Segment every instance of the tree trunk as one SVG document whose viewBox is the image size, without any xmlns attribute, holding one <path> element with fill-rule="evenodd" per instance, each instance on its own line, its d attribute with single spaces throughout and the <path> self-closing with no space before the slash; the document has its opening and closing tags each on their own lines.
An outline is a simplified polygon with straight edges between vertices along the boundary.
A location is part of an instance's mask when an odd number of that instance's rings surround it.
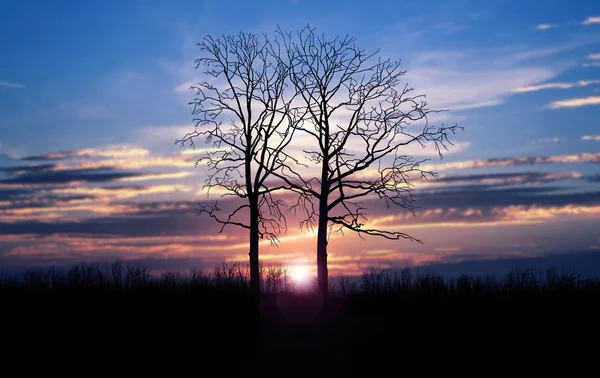
<svg viewBox="0 0 600 378">
<path fill-rule="evenodd" d="M 250 268 L 250 287 L 253 307 L 251 312 L 252 320 L 251 325 L 253 329 L 252 335 L 254 343 L 251 340 L 251 348 L 258 351 L 260 347 L 260 281 L 259 258 L 258 205 L 258 200 L 253 196 L 249 198 L 250 206 L 250 227 L 250 250 L 249 254 Z"/>
<path fill-rule="evenodd" d="M 260 296 L 260 282 L 259 259 L 259 240 L 258 217 L 258 199 L 252 197 L 249 199 L 250 205 L 250 250 L 249 254 L 250 270 L 250 287 L 252 295 L 258 300 Z"/>
<path fill-rule="evenodd" d="M 327 299 L 328 295 L 328 279 L 327 256 L 327 249 L 328 215 L 327 196 L 322 193 L 322 196 L 319 202 L 318 238 L 317 245 L 317 256 L 318 278 L 318 294 L 322 299 Z"/>
</svg>

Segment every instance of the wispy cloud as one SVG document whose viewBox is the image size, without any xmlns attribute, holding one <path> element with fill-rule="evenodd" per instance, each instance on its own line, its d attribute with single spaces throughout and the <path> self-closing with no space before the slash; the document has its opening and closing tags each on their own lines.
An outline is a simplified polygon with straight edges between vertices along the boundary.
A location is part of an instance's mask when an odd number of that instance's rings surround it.
<svg viewBox="0 0 600 378">
<path fill-rule="evenodd" d="M 539 24 L 535 26 L 535 29 L 538 30 L 548 30 L 554 28 L 556 28 L 560 25 L 556 24 L 551 24 L 545 23 L 547 24 Z"/>
<path fill-rule="evenodd" d="M 11 177 L 0 179 L 0 184 L 7 185 L 53 184 L 80 183 L 86 182 L 89 183 L 98 183 L 109 182 L 131 177 L 140 176 L 140 173 L 121 171 L 109 168 L 105 169 L 74 169 L 54 170 L 54 166 L 50 165 L 43 165 L 39 166 L 7 167 L 0 168 L 0 172 L 3 172 Z"/>
<path fill-rule="evenodd" d="M 138 169 L 154 167 L 183 167 L 194 168 L 194 160 L 183 155 L 162 156 L 158 155 L 152 155 L 148 149 L 133 146 L 121 145 L 119 146 L 109 146 L 105 148 L 86 148 L 78 150 L 60 152 L 27 156 L 21 159 L 25 161 L 50 161 L 74 158 L 76 161 L 55 164 L 50 169 L 54 171 L 116 169 Z"/>
<path fill-rule="evenodd" d="M 600 162 L 600 153 L 581 153 L 583 154 L 561 155 L 534 157 L 493 158 L 489 159 L 462 161 L 448 163 L 444 163 L 425 167 L 423 169 L 443 170 L 444 169 L 464 169 L 488 167 L 513 166 L 543 164 L 568 163 L 596 163 Z"/>
<path fill-rule="evenodd" d="M 596 84 L 600 84 L 600 80 L 583 80 L 569 83 L 559 82 L 549 83 L 538 85 L 522 87 L 513 90 L 513 92 L 521 93 L 526 92 L 533 92 L 548 89 L 569 89 L 577 87 L 583 87 Z"/>
<path fill-rule="evenodd" d="M 57 164 L 54 168 L 54 170 L 92 169 L 109 169 L 113 168 L 118 169 L 138 169 L 154 167 L 182 167 L 194 168 L 194 160 L 187 159 L 183 156 L 150 156 L 142 159 L 113 159 L 97 161 L 86 161 L 69 164 Z"/>
<path fill-rule="evenodd" d="M 600 141 L 600 135 L 590 136 L 592 135 L 588 135 L 581 137 L 581 140 L 588 141 Z"/>
<path fill-rule="evenodd" d="M 561 100 L 552 102 L 548 105 L 548 108 L 553 109 L 570 108 L 587 106 L 594 105 L 600 105 L 600 96 L 591 96 L 587 97 L 579 98 L 574 98 L 565 100 Z"/>
<path fill-rule="evenodd" d="M 457 24 L 453 22 L 444 22 L 433 26 L 433 29 L 440 29 L 447 33 L 452 33 L 463 30 L 468 29 L 468 26 L 464 24 Z"/>
<path fill-rule="evenodd" d="M 502 49 L 503 53 L 509 56 L 505 59 L 512 64 L 516 64 L 531 60 L 545 58 L 549 58 L 564 53 L 568 52 L 585 45 L 591 42 L 584 40 L 577 40 L 549 47 L 544 47 L 523 49 L 522 47 L 516 49 L 514 48 Z"/>
<path fill-rule="evenodd" d="M 132 146 L 125 146 L 110 146 L 102 149 L 96 148 L 88 148 L 77 150 L 60 152 L 40 155 L 36 155 L 24 157 L 23 160 L 37 161 L 38 160 L 57 160 L 75 157 L 90 157 L 113 158 L 117 158 L 140 157 L 149 155 L 151 152 L 145 149 Z"/>
<path fill-rule="evenodd" d="M 532 144 L 549 143 L 557 143 L 562 141 L 565 139 L 554 137 L 552 138 L 542 138 L 532 141 Z"/>
<path fill-rule="evenodd" d="M 593 60 L 600 60 L 600 53 L 594 53 L 596 54 L 591 54 L 587 56 L 588 59 Z"/>
<path fill-rule="evenodd" d="M 72 186 L 61 188 L 54 188 L 50 190 L 50 194 L 63 196 L 65 195 L 80 196 L 84 195 L 93 196 L 105 202 L 115 200 L 121 200 L 153 194 L 163 193 L 171 193 L 176 191 L 187 192 L 191 191 L 188 186 L 176 184 L 177 185 L 168 185 L 136 186 L 123 186 L 101 187 L 85 187 L 81 186 L 77 187 Z"/>
<path fill-rule="evenodd" d="M 493 106 L 503 103 L 505 97 L 511 93 L 512 88 L 531 85 L 554 77 L 555 73 L 550 69 L 533 67 L 493 68 L 486 63 L 483 67 L 468 67 L 472 64 L 464 62 L 456 65 L 449 64 L 445 67 L 439 67 L 420 65 L 408 71 L 407 79 L 416 90 L 427 95 L 428 100 L 434 107 L 448 108 L 452 110 L 463 110 Z"/>
<path fill-rule="evenodd" d="M 590 62 L 589 63 L 585 63 L 584 62 L 583 67 L 598 67 L 600 66 L 600 62 Z"/>
<path fill-rule="evenodd" d="M 582 22 L 583 25 L 600 24 L 600 16 L 593 16 L 588 18 Z"/>
<path fill-rule="evenodd" d="M 152 174 L 146 174 L 138 176 L 134 176 L 126 177 L 118 180 L 120 181 L 144 181 L 160 179 L 175 179 L 189 177 L 195 174 L 192 172 L 186 172 L 183 171 L 179 172 L 162 173 Z"/>
<path fill-rule="evenodd" d="M 25 88 L 24 84 L 16 82 L 14 82 L 0 81 L 0 87 L 13 88 L 20 89 Z"/>
<path fill-rule="evenodd" d="M 422 52 L 411 58 L 410 65 L 407 69 L 406 80 L 416 91 L 427 94 L 427 100 L 432 106 L 454 110 L 463 110 L 494 106 L 504 103 L 505 99 L 515 93 L 515 88 L 529 88 L 552 79 L 571 66 L 562 63 L 551 65 L 539 61 L 557 56 L 589 44 L 590 40 L 576 40 L 548 47 L 537 47 L 514 45 L 474 50 L 437 50 Z"/>
<path fill-rule="evenodd" d="M 474 208 L 458 209 L 454 208 L 448 209 L 435 209 L 427 210 L 421 213 L 418 222 L 411 214 L 406 214 L 374 218 L 367 223 L 370 227 L 380 227 L 384 225 L 391 228 L 402 228 L 406 229 L 421 228 L 444 227 L 458 228 L 465 227 L 489 227 L 505 225 L 532 224 L 544 223 L 550 221 L 564 220 L 568 217 L 583 219 L 597 218 L 600 214 L 600 205 L 575 205 L 569 204 L 562 206 L 516 205 L 502 206 L 495 206 L 485 210 Z"/>
<path fill-rule="evenodd" d="M 581 179 L 583 175 L 577 172 L 555 172 L 551 173 L 531 172 L 519 173 L 482 174 L 476 175 L 442 177 L 429 181 L 430 184 L 441 184 L 445 185 L 454 183 L 465 184 L 477 183 L 492 186 L 498 187 L 517 184 L 534 184 L 561 180 L 576 179 Z"/>
</svg>

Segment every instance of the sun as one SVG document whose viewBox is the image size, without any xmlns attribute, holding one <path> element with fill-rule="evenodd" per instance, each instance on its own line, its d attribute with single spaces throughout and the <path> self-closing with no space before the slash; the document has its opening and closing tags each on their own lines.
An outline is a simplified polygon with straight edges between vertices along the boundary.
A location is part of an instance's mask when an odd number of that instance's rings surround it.
<svg viewBox="0 0 600 378">
<path fill-rule="evenodd" d="M 308 283 L 309 279 L 309 271 L 307 267 L 303 265 L 295 265 L 290 267 L 290 275 L 295 282 L 299 284 L 303 284 Z"/>
</svg>

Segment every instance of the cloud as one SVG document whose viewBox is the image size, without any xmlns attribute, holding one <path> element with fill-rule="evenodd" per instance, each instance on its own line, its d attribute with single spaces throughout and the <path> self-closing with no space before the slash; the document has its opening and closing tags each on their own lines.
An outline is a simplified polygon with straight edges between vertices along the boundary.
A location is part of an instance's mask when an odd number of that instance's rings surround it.
<svg viewBox="0 0 600 378">
<path fill-rule="evenodd" d="M 479 102 L 462 105 L 455 106 L 451 109 L 456 111 L 461 110 L 478 109 L 476 108 L 488 107 L 498 105 L 503 103 L 505 101 L 501 100 L 491 100 L 489 101 Z"/>
<path fill-rule="evenodd" d="M 526 92 L 531 92 L 538 91 L 546 89 L 569 89 L 577 87 L 583 87 L 596 84 L 600 84 L 600 80 L 581 80 L 581 81 L 569 83 L 564 83 L 560 82 L 543 84 L 539 85 L 522 87 L 513 90 L 513 92 L 521 93 Z"/>
<path fill-rule="evenodd" d="M 507 256 L 488 255 L 463 256 L 462 258 L 453 261 L 450 259 L 442 259 L 438 262 L 433 262 L 424 266 L 428 270 L 441 275 L 452 277 L 464 274 L 476 276 L 481 276 L 488 275 L 502 277 L 509 273 L 519 269 L 529 268 L 542 273 L 549 269 L 556 268 L 558 272 L 563 271 L 572 271 L 587 277 L 600 277 L 600 253 L 581 252 L 567 251 L 557 254 L 546 254 L 535 256 Z"/>
<path fill-rule="evenodd" d="M 47 161 L 73 159 L 75 160 L 71 162 L 57 163 L 52 170 L 96 169 L 138 169 L 154 167 L 183 167 L 194 168 L 194 163 L 197 158 L 189 158 L 180 152 L 187 150 L 177 149 L 178 155 L 164 156 L 151 154 L 150 149 L 129 145 L 117 145 L 104 148 L 88 148 L 77 150 L 27 156 L 20 159 L 24 161 Z"/>
<path fill-rule="evenodd" d="M 140 259 L 147 261 L 151 259 L 156 260 L 175 259 L 186 261 L 176 268 L 187 270 L 192 267 L 198 268 L 197 263 L 207 262 L 209 265 L 203 268 L 210 268 L 223 260 L 222 252 L 237 238 L 225 235 L 159 236 L 145 236 L 141 237 L 131 236 L 126 237 L 115 235 L 109 238 L 100 235 L 86 234 L 68 234 L 34 235 L 7 235 L 2 241 L 6 243 L 10 243 L 3 253 L 0 253 L 0 258 L 3 263 L 29 262 L 30 263 L 43 261 L 50 257 L 54 263 L 80 262 L 82 258 L 89 258 L 102 261 L 109 261 L 118 258 L 123 260 Z M 150 267 L 158 266 L 155 261 Z"/>
<path fill-rule="evenodd" d="M 581 140 L 588 141 L 600 141 L 600 135 L 593 136 L 589 135 L 586 135 L 581 137 Z"/>
<path fill-rule="evenodd" d="M 554 109 L 580 107 L 594 105 L 600 105 L 600 96 L 588 96 L 590 97 L 578 98 L 574 98 L 565 100 L 555 101 L 549 104 L 547 108 Z"/>
<path fill-rule="evenodd" d="M 415 93 L 423 93 L 427 95 L 427 102 L 433 107 L 454 110 L 466 110 L 494 106 L 504 103 L 505 99 L 515 93 L 514 89 L 533 86 L 551 79 L 571 66 L 563 63 L 550 65 L 546 62 L 536 63 L 531 61 L 556 56 L 588 44 L 592 41 L 582 39 L 549 47 L 537 48 L 520 45 L 458 51 L 454 50 L 436 50 L 419 53 L 412 58 L 407 69 L 406 80 L 415 89 Z"/>
<path fill-rule="evenodd" d="M 433 249 L 438 252 L 457 252 L 461 250 L 463 248 L 459 247 L 440 247 Z"/>
<path fill-rule="evenodd" d="M 424 166 L 423 169 L 428 170 L 463 169 L 490 167 L 512 166 L 546 164 L 575 163 L 600 163 L 600 153 L 580 153 L 582 154 L 563 155 L 527 157 L 492 158 L 488 159 L 461 161 Z"/>
<path fill-rule="evenodd" d="M 600 62 L 592 62 L 590 63 L 585 63 L 584 62 L 583 67 L 598 67 L 600 66 Z"/>
<path fill-rule="evenodd" d="M 2 213 L 0 228 L 11 244 L 0 258 L 5 266 L 9 264 L 41 262 L 48 258 L 58 261 L 79 261 L 83 258 L 97 259 L 163 259 L 203 259 L 211 264 L 224 260 L 247 260 L 247 234 L 242 230 L 232 228 L 219 235 L 219 224 L 193 214 L 195 203 L 191 201 L 160 201 L 141 203 L 121 201 L 101 207 L 93 202 L 64 203 L 59 210 L 46 205 L 45 219 L 39 205 L 36 209 L 21 208 Z M 523 185 L 581 176 L 574 172 L 530 172 L 471 175 L 443 177 L 439 179 L 442 184 L 473 182 L 479 185 L 420 191 L 417 195 L 418 203 L 424 205 L 416 217 L 395 211 L 389 219 L 383 218 L 387 211 L 381 201 L 370 200 L 365 203 L 371 220 L 379 219 L 385 228 L 404 228 L 416 233 L 434 229 L 439 230 L 450 229 L 465 236 L 475 228 L 541 224 L 567 219 L 596 219 L 600 213 L 600 192 L 557 193 L 558 188 L 533 186 L 512 188 L 500 186 L 510 184 Z M 374 241 L 369 256 L 357 255 L 345 239 L 331 244 L 331 271 L 359 271 L 370 265 L 390 265 L 403 263 L 420 264 L 445 257 L 451 258 L 458 251 L 469 253 L 468 249 L 452 240 L 430 247 L 437 250 L 425 254 L 407 251 L 405 247 L 381 246 Z M 291 226 L 289 234 L 282 237 L 282 243 L 286 243 L 285 254 L 264 250 L 265 261 L 295 261 L 306 257 L 306 251 L 312 251 L 315 235 L 307 232 L 297 233 Z M 86 194 L 102 198 L 110 192 L 125 194 L 141 191 L 144 187 L 89 188 L 83 187 L 52 188 L 51 194 L 75 197 Z M 82 210 L 97 205 L 96 216 L 92 218 L 72 218 L 65 215 L 74 209 Z M 287 223 L 293 224 L 294 219 L 290 218 Z M 497 253 L 506 256 L 506 250 Z M 64 213 L 52 214 L 63 209 Z M 36 235 L 28 237 L 18 235 Z"/>
<path fill-rule="evenodd" d="M 26 198 L 32 194 L 35 190 L 35 188 L 29 187 L 22 187 L 12 186 L 0 186 L 0 202 L 14 203 L 14 201 L 20 198 Z"/>
<path fill-rule="evenodd" d="M 119 172 L 109 169 L 89 169 L 53 170 L 54 166 L 42 165 L 43 166 L 13 167 L 0 168 L 0 171 L 10 175 L 10 178 L 0 179 L 0 184 L 6 185 L 37 184 L 60 184 L 80 182 L 109 182 L 141 175 L 140 173 L 128 172 Z"/>
<path fill-rule="evenodd" d="M 462 206 L 435 208 L 419 211 L 415 217 L 410 214 L 397 213 L 397 215 L 385 216 L 373 216 L 366 223 L 367 227 L 392 230 L 403 229 L 409 230 L 418 229 L 431 229 L 435 227 L 450 228 L 489 227 L 508 225 L 516 225 L 541 224 L 549 222 L 576 220 L 591 220 L 600 218 L 600 204 L 585 204 L 581 205 L 565 204 L 558 205 L 544 204 L 523 204 L 519 205 L 503 205 L 483 207 L 470 207 Z"/>
<path fill-rule="evenodd" d="M 493 106 L 503 103 L 505 98 L 512 93 L 513 88 L 528 86 L 553 78 L 556 74 L 556 70 L 547 67 L 521 66 L 516 55 L 509 58 L 499 58 L 493 55 L 488 58 L 480 58 L 485 55 L 480 52 L 471 54 L 452 51 L 439 51 L 416 55 L 407 71 L 406 79 L 415 89 L 415 93 L 426 93 L 428 103 L 433 107 L 454 110 L 465 110 Z M 503 61 L 502 65 L 498 64 L 499 59 Z"/>
<path fill-rule="evenodd" d="M 443 108 L 453 110 L 467 110 L 498 105 L 503 103 L 506 97 L 511 95 L 514 88 L 533 85 L 554 78 L 562 69 L 560 65 L 529 64 L 528 60 L 553 56 L 588 43 L 582 40 L 548 48 L 537 49 L 526 46 L 513 46 L 506 48 L 491 48 L 483 52 L 479 49 L 456 51 L 458 50 L 437 50 L 421 52 L 411 58 L 407 67 L 406 81 L 415 89 L 415 94 L 426 94 L 428 103 L 434 108 Z M 188 92 L 191 85 L 200 81 L 195 73 L 191 74 L 189 69 L 175 69 L 175 74 L 178 85 L 172 89 L 178 93 Z M 437 28 L 449 28 L 452 32 L 464 28 L 451 23 L 442 23 Z M 190 65 L 185 62 L 185 67 Z"/>
<path fill-rule="evenodd" d="M 586 179 L 590 182 L 596 183 L 600 183 L 600 174 L 598 174 L 591 176 L 587 176 Z"/>
<path fill-rule="evenodd" d="M 25 88 L 24 84 L 15 82 L 0 81 L 0 87 L 11 88 L 20 89 Z"/>
<path fill-rule="evenodd" d="M 600 60 L 600 53 L 594 53 L 596 54 L 591 54 L 587 56 L 588 59 L 593 60 Z"/>
<path fill-rule="evenodd" d="M 197 90 L 195 90 L 191 87 L 197 86 L 199 82 L 200 83 L 204 81 L 204 79 L 199 77 L 197 77 L 197 78 L 189 80 L 181 84 L 177 85 L 174 89 L 174 93 L 178 93 L 195 94 Z"/>
<path fill-rule="evenodd" d="M 566 179 L 579 179 L 583 177 L 583 175 L 577 172 L 553 172 L 549 173 L 537 172 L 525 172 L 523 173 L 500 173 L 478 174 L 459 176 L 453 176 L 441 177 L 429 180 L 430 183 L 466 183 L 475 182 L 487 185 L 499 187 L 504 185 L 525 184 L 534 184 L 546 182 L 551 182 Z"/>
<path fill-rule="evenodd" d="M 145 149 L 131 146 L 110 146 L 103 149 L 89 148 L 71 151 L 60 152 L 40 155 L 28 156 L 21 159 L 24 160 L 29 161 L 48 160 L 57 160 L 76 157 L 89 157 L 112 158 L 120 158 L 141 157 L 149 155 L 151 152 Z"/>
<path fill-rule="evenodd" d="M 482 168 L 503 167 L 546 164 L 565 164 L 588 163 L 600 163 L 600 153 L 581 153 L 583 154 L 525 157 L 490 158 L 488 159 L 459 161 L 446 163 L 434 164 L 426 164 L 420 165 L 420 169 L 425 171 L 442 172 L 448 170 L 457 170 Z M 380 175 L 377 169 L 371 168 L 353 175 L 353 179 L 379 177 Z M 429 185 L 436 180 L 423 181 Z M 561 175 L 565 173 L 555 172 L 551 174 Z"/>
<path fill-rule="evenodd" d="M 481 212 L 479 216 L 483 215 L 495 208 L 501 208 L 515 206 L 555 207 L 570 206 L 600 206 L 600 191 L 594 191 L 579 193 L 573 193 L 557 192 L 561 188 L 557 186 L 550 187 L 537 185 L 505 187 L 499 187 L 493 184 L 486 185 L 450 187 L 437 190 L 428 190 L 416 193 L 416 202 L 422 209 L 418 211 L 419 217 L 413 221 L 422 221 L 426 211 L 432 219 L 444 219 L 443 214 L 453 215 L 451 209 L 461 209 L 466 212 L 463 216 L 472 217 L 477 214 L 469 214 L 467 209 L 476 209 Z M 373 200 L 369 202 L 365 202 L 365 206 L 371 209 L 382 209 L 378 211 L 373 210 L 375 214 L 382 214 L 388 212 L 381 207 L 386 205 L 381 203 L 377 208 L 378 200 Z M 411 213 L 401 215 L 407 217 L 406 221 L 413 219 Z"/>
<path fill-rule="evenodd" d="M 40 235 L 65 234 L 87 234 L 99 236 L 113 235 L 130 236 L 185 235 L 197 234 L 200 218 L 195 216 L 194 211 L 195 203 L 182 201 L 177 202 L 169 201 L 138 203 L 117 203 L 112 205 L 86 204 L 80 210 L 94 210 L 97 216 L 72 218 L 60 214 L 52 217 L 51 221 L 45 221 L 42 216 L 52 215 L 62 209 L 11 209 L 11 211 L 3 211 L 2 224 L 2 233 L 13 234 L 34 233 Z M 204 230 L 206 234 L 218 234 L 219 224 L 205 221 Z M 22 215 L 21 219 L 7 220 L 6 215 Z M 72 206 L 72 209 L 65 209 L 65 213 L 69 211 L 77 210 L 77 206 Z M 41 217 L 34 217 L 37 213 Z"/>
<path fill-rule="evenodd" d="M 557 143 L 565 140 L 562 138 L 554 137 L 552 138 L 542 138 L 532 141 L 532 144 L 547 143 Z"/>
<path fill-rule="evenodd" d="M 136 176 L 124 177 L 118 181 L 143 181 L 161 179 L 175 179 L 189 177 L 195 174 L 192 172 L 186 172 L 182 171 L 180 172 L 159 173 L 155 174 L 143 174 Z"/>
<path fill-rule="evenodd" d="M 599 24 L 600 24 L 600 17 L 589 17 L 581 23 L 584 25 Z"/>
<path fill-rule="evenodd" d="M 582 40 L 582 39 L 549 47 L 537 48 L 507 48 L 500 51 L 507 55 L 506 59 L 508 63 L 515 64 L 542 58 L 547 58 L 576 49 L 590 43 L 588 40 Z M 596 42 L 593 39 L 591 42 Z"/>
<path fill-rule="evenodd" d="M 193 168 L 195 159 L 189 159 L 184 156 L 152 156 L 145 158 L 132 160 L 124 159 L 114 159 L 95 161 L 83 161 L 70 164 L 57 164 L 54 169 L 55 170 L 93 169 L 138 169 L 154 167 L 184 167 Z"/>
<path fill-rule="evenodd" d="M 556 28 L 560 25 L 556 24 L 539 24 L 535 26 L 536 31 L 537 30 L 546 30 L 554 28 Z"/>
<path fill-rule="evenodd" d="M 215 222 L 209 222 L 193 215 L 194 202 L 187 201 L 127 202 L 106 203 L 104 196 L 108 194 L 108 199 L 123 198 L 143 190 L 136 188 L 90 188 L 65 188 L 49 191 L 52 195 L 71 196 L 75 198 L 86 193 L 99 198 L 94 201 L 74 200 L 72 204 L 64 203 L 59 209 L 48 202 L 48 206 L 24 207 L 2 211 L 2 233 L 74 234 L 89 233 L 99 235 L 149 236 L 158 235 L 192 235 L 197 233 L 198 222 L 202 222 L 203 235 L 217 234 L 219 227 Z M 442 178 L 446 183 L 475 181 L 479 182 L 479 186 L 450 187 L 417 193 L 417 203 L 423 206 L 415 219 L 409 213 L 401 215 L 403 224 L 442 223 L 450 225 L 460 221 L 517 221 L 516 216 L 509 217 L 505 214 L 517 214 L 516 210 L 499 211 L 503 207 L 534 206 L 538 208 L 571 206 L 571 209 L 553 210 L 553 213 L 592 214 L 581 207 L 600 205 L 600 192 L 578 193 L 553 193 L 553 188 L 533 187 L 501 188 L 502 184 L 522 185 L 549 181 L 559 178 L 557 174 L 530 173 L 514 181 L 508 174 L 486 175 Z M 377 200 L 367 200 L 364 205 L 369 209 L 370 217 L 378 218 L 387 212 L 384 204 Z M 71 218 L 67 215 L 73 211 L 91 211 L 100 217 Z M 228 229 L 226 235 L 239 235 L 239 231 Z M 562 178 L 578 178 L 575 174 L 569 173 Z M 311 237 L 311 233 L 303 233 L 302 237 Z M 294 221 L 293 217 L 287 220 L 290 225 Z M 109 190 L 115 192 L 115 196 L 110 196 Z M 519 215 L 527 210 L 519 209 Z"/>
<path fill-rule="evenodd" d="M 433 26 L 432 29 L 442 29 L 444 32 L 449 34 L 452 33 L 468 29 L 470 27 L 464 24 L 457 24 L 453 22 L 444 22 Z"/>
<path fill-rule="evenodd" d="M 187 192 L 191 191 L 191 188 L 185 185 L 177 184 L 168 184 L 164 185 L 152 185 L 142 186 L 138 185 L 122 186 L 98 187 L 73 187 L 53 188 L 49 191 L 54 194 L 65 195 L 67 194 L 72 195 L 85 194 L 94 196 L 103 202 L 115 200 L 122 200 L 151 194 L 162 193 L 171 193 L 176 191 Z"/>
<path fill-rule="evenodd" d="M 17 166 L 4 167 L 0 167 L 0 171 L 9 174 L 26 174 L 30 173 L 47 171 L 52 169 L 56 165 L 52 164 L 43 164 L 39 165 Z"/>
</svg>

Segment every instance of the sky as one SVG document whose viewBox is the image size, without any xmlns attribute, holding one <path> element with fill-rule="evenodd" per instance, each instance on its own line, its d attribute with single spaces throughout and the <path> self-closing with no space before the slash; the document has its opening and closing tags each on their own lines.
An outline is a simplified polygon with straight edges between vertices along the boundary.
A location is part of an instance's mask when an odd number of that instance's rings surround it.
<svg viewBox="0 0 600 378">
<path fill-rule="evenodd" d="M 370 221 L 388 229 L 408 233 L 424 243 L 332 234 L 328 245 L 330 274 L 357 274 L 370 267 L 441 266 L 478 273 L 485 267 L 545 261 L 565 267 L 570 264 L 600 274 L 600 121 L 600 3 L 592 1 L 368 1 L 137 1 L 0 1 L 0 270 L 74 263 L 85 260 L 141 260 L 157 271 L 169 269 L 209 268 L 222 261 L 247 261 L 248 237 L 246 230 L 220 226 L 194 212 L 199 203 L 228 202 L 202 190 L 207 170 L 193 165 L 198 153 L 174 142 L 194 129 L 189 86 L 205 79 L 193 62 L 201 53 L 196 45 L 203 37 L 242 32 L 272 35 L 278 26 L 293 32 L 308 24 L 327 37 L 350 34 L 359 46 L 386 58 L 400 60 L 407 84 L 426 97 L 432 108 L 449 110 L 431 121 L 464 126 L 442 161 L 432 149 L 410 148 L 407 152 L 426 159 L 440 177 L 426 182 L 415 180 L 416 215 L 396 209 L 389 211 L 378 201 L 368 202 Z M 263 263 L 279 262 L 316 271 L 316 232 L 300 231 L 292 216 L 278 246 L 262 243 L 260 257 Z"/>
</svg>

